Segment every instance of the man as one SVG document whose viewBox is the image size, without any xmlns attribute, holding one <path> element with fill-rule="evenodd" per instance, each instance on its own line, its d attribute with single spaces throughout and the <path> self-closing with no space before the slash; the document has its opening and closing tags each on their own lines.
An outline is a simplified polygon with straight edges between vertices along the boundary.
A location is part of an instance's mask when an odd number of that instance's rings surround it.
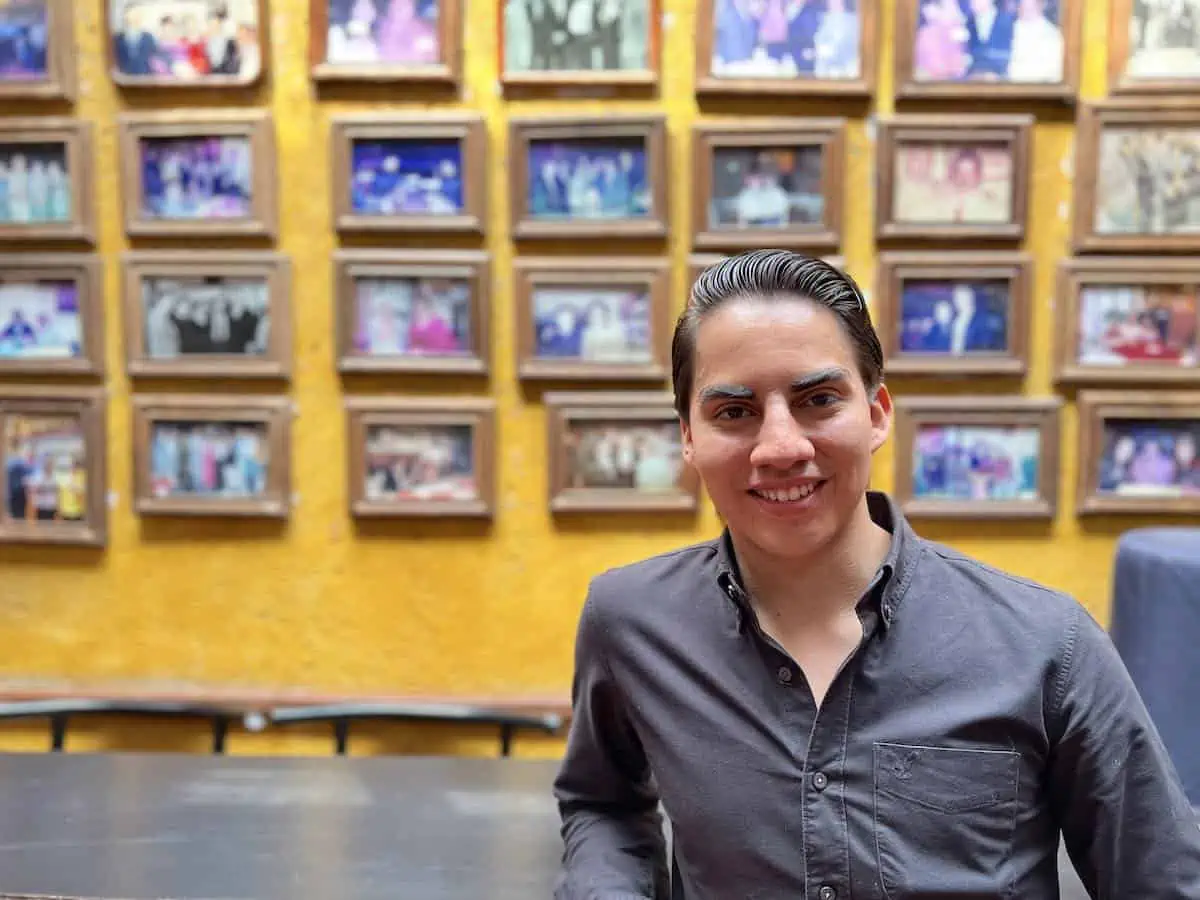
<svg viewBox="0 0 1200 900">
<path fill-rule="evenodd" d="M 624 898 L 873 900 L 927 898 L 1058 898 L 1056 857 L 1060 830 L 1090 896 L 1114 900 L 1200 900 L 1200 828 L 1152 723 L 1104 630 L 1072 599 L 917 537 L 886 495 L 867 490 L 872 455 L 888 438 L 893 404 L 882 379 L 883 355 L 860 291 L 848 277 L 821 261 L 781 251 L 757 251 L 720 262 L 700 275 L 673 337 L 673 378 L 686 460 L 696 469 L 726 526 L 721 538 L 606 572 L 592 581 L 578 628 L 573 724 L 555 791 L 561 810 L 565 851 L 558 900 L 617 900 Z M 657 806 L 661 800 L 673 832 L 672 874 L 669 878 Z"/>
</svg>

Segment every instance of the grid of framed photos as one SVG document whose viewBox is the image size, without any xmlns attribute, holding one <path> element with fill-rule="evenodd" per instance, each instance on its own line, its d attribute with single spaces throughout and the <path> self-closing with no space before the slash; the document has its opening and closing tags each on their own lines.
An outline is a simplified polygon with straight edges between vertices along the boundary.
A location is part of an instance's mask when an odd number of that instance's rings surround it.
<svg viewBox="0 0 1200 900">
<path fill-rule="evenodd" d="M 789 247 L 843 266 L 846 208 L 873 187 L 876 266 L 872 306 L 892 378 L 942 387 L 897 409 L 896 491 L 913 516 L 1047 518 L 1056 512 L 1060 398 L 1024 396 L 1034 322 L 1053 314 L 1055 386 L 1082 390 L 1079 513 L 1187 511 L 1200 490 L 1189 389 L 1200 391 L 1200 181 L 1200 61 L 1200 43 L 1165 3 L 1110 0 L 1109 98 L 1078 103 L 1084 0 L 895 0 L 894 112 L 869 129 L 865 115 L 876 88 L 882 0 L 699 0 L 693 54 L 699 116 L 684 134 L 656 109 L 603 109 L 605 97 L 654 99 L 661 85 L 665 35 L 661 0 L 555 4 L 497 0 L 496 90 L 504 100 L 592 98 L 586 107 L 528 113 L 512 105 L 499 128 L 462 102 L 469 64 L 462 0 L 308 0 L 307 69 L 317 98 L 351 96 L 362 108 L 329 112 L 329 230 L 337 243 L 328 278 L 337 373 L 344 389 L 349 511 L 354 517 L 494 516 L 498 430 L 495 401 L 483 391 L 494 371 L 495 282 L 511 297 L 513 376 L 546 416 L 549 512 L 693 512 L 697 488 L 682 466 L 667 387 L 674 284 L 670 236 L 684 235 L 688 286 L 702 266 L 749 247 Z M 72 0 L 11 0 L 0 7 L 0 100 L 20 100 L 20 113 L 0 116 L 0 253 L 0 320 L 0 376 L 23 380 L 0 398 L 8 468 L 0 538 L 103 544 L 103 401 L 83 386 L 106 378 L 105 333 L 119 317 L 123 368 L 134 386 L 135 509 L 142 515 L 288 516 L 291 506 L 292 262 L 280 250 L 277 122 L 255 97 L 270 78 L 273 54 L 299 52 L 271 39 L 272 0 L 102 0 L 106 72 L 128 107 L 115 121 L 120 209 L 97 210 L 93 123 L 62 112 L 78 95 Z M 1037 296 L 1028 236 L 1036 121 L 1048 104 L 1078 105 L 1072 255 L 1059 263 L 1056 302 Z M 129 248 L 116 257 L 121 296 L 105 310 L 96 224 L 102 212 L 119 220 Z M 863 127 L 873 144 L 873 185 L 851 183 L 850 132 Z M 421 93 L 419 111 L 373 105 L 371 85 Z M 65 492 L 56 518 L 34 501 L 46 463 Z M 821 114 L 779 115 L 779 97 L 820 99 Z M 496 195 L 506 198 L 508 235 L 489 234 Z M 907 101 L 937 99 L 960 107 L 940 114 L 911 111 Z M 669 170 L 676 141 L 688 141 L 689 174 Z M 491 250 L 498 239 L 512 241 L 512 265 L 496 269 Z M 416 383 L 445 386 L 439 397 L 405 395 Z M 688 193 L 685 219 L 671 220 L 677 190 Z"/>
</svg>

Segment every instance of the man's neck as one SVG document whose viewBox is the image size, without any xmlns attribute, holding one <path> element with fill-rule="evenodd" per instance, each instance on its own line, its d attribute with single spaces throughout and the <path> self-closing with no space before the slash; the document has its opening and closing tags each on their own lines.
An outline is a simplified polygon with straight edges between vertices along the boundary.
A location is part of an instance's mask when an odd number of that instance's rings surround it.
<svg viewBox="0 0 1200 900">
<path fill-rule="evenodd" d="M 890 548 L 891 534 L 871 520 L 865 496 L 850 523 L 828 543 L 815 548 L 803 557 L 779 557 L 763 555 L 757 548 L 740 545 L 735 537 L 733 542 L 743 582 L 758 607 L 771 610 L 774 615 L 798 622 L 817 620 L 852 609 L 869 586 Z"/>
</svg>

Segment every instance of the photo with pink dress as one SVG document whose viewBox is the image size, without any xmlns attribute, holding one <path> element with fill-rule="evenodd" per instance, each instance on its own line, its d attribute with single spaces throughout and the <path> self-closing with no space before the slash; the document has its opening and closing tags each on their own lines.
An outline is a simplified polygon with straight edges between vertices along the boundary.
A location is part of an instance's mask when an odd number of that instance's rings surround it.
<svg viewBox="0 0 1200 900">
<path fill-rule="evenodd" d="M 400 356 L 464 356 L 472 354 L 471 291 L 467 280 L 446 278 L 365 277 L 355 280 L 356 315 L 353 350 L 356 354 L 373 357 Z"/>
<path fill-rule="evenodd" d="M 330 64 L 359 65 L 368 64 L 419 66 L 438 64 L 441 60 L 438 0 L 328 0 L 328 27 L 326 41 L 326 62 Z"/>
</svg>

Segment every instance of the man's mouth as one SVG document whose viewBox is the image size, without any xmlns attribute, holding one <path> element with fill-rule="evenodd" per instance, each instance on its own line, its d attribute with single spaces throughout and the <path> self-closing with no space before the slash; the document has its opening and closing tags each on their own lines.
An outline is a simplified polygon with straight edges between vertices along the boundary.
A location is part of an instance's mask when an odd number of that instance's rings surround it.
<svg viewBox="0 0 1200 900">
<path fill-rule="evenodd" d="M 791 503 L 803 500 L 812 495 L 825 481 L 819 481 L 799 485 L 795 485 L 785 488 L 773 488 L 753 489 L 749 492 L 758 498 L 777 503 Z"/>
</svg>

